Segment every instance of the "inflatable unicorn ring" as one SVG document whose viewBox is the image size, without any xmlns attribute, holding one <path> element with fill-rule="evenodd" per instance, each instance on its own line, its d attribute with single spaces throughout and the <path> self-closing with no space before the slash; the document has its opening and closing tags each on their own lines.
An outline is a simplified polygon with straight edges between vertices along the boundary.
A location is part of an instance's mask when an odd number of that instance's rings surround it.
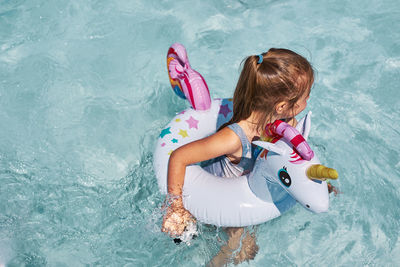
<svg viewBox="0 0 400 267">
<path fill-rule="evenodd" d="M 326 179 L 337 179 L 338 175 L 336 170 L 323 166 L 309 146 L 307 140 L 310 131 L 311 117 L 311 112 L 301 119 L 295 128 L 281 121 L 277 121 L 267 127 L 266 131 L 274 136 L 273 142 L 259 141 L 252 142 L 262 149 L 257 158 L 253 170 L 250 174 L 239 177 L 223 178 L 212 175 L 197 165 L 187 166 L 183 190 L 183 202 L 185 207 L 198 221 L 219 226 L 241 227 L 263 223 L 279 216 L 290 209 L 298 202 L 308 210 L 316 213 L 328 211 L 329 205 L 329 197 Z M 185 144 L 205 137 L 213 133 L 232 117 L 232 99 L 217 99 L 211 100 L 207 85 L 199 73 L 190 68 L 185 48 L 179 44 L 173 44 L 169 50 L 167 59 L 170 81 L 174 90 L 180 97 L 188 99 L 192 106 L 176 115 L 171 121 L 161 132 L 158 139 L 154 155 L 154 166 L 159 188 L 162 193 L 167 193 L 167 172 L 169 156 L 176 149 Z"/>
</svg>

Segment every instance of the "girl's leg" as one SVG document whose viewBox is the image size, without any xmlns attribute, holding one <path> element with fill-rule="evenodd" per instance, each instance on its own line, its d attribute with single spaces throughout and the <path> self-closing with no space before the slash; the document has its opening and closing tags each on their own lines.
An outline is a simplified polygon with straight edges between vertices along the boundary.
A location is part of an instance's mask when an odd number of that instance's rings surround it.
<svg viewBox="0 0 400 267">
<path fill-rule="evenodd" d="M 258 245 L 256 243 L 255 231 L 250 231 L 250 230 L 246 228 L 242 234 L 241 239 L 239 242 L 241 242 L 241 247 L 239 252 L 235 253 L 234 258 L 234 264 L 238 264 L 244 261 L 248 261 L 254 259 L 259 249 Z"/>
<path fill-rule="evenodd" d="M 222 246 L 219 252 L 210 262 L 207 266 L 225 266 L 233 260 L 234 264 L 238 264 L 246 260 L 254 259 L 255 255 L 257 254 L 258 248 L 255 237 L 255 232 L 252 233 L 247 229 L 240 227 L 230 227 L 225 229 L 225 230 L 228 235 L 228 240 L 226 245 Z"/>
</svg>

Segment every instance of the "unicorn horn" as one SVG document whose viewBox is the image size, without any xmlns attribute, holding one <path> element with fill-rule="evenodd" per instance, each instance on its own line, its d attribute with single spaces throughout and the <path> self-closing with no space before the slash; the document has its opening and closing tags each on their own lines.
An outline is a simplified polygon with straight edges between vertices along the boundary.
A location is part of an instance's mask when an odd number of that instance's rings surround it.
<svg viewBox="0 0 400 267">
<path fill-rule="evenodd" d="M 313 164 L 315 165 L 311 165 L 307 170 L 307 176 L 311 179 L 321 180 L 323 181 L 327 179 L 336 179 L 338 178 L 338 174 L 336 170 L 325 166 L 320 164 Z"/>
</svg>

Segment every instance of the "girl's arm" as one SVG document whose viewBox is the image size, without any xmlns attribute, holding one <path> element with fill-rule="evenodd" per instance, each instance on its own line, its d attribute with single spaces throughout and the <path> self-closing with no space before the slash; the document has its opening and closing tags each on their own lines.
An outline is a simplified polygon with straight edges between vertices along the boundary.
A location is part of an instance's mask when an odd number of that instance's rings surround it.
<svg viewBox="0 0 400 267">
<path fill-rule="evenodd" d="M 232 130 L 226 127 L 210 136 L 187 144 L 175 150 L 170 156 L 168 168 L 168 193 L 173 195 L 180 196 L 182 193 L 182 189 L 184 182 L 186 166 L 196 163 L 215 158 L 224 155 L 230 155 L 238 153 L 241 149 L 241 143 L 239 138 Z"/>
<path fill-rule="evenodd" d="M 214 134 L 205 138 L 185 145 L 175 150 L 170 156 L 168 168 L 168 182 L 167 209 L 163 220 L 162 231 L 168 233 L 172 236 L 180 236 L 188 223 L 193 220 L 190 213 L 184 208 L 181 195 L 184 182 L 185 173 L 187 165 L 203 161 L 224 155 L 237 155 L 241 150 L 241 143 L 239 138 L 233 131 L 226 127 Z"/>
</svg>

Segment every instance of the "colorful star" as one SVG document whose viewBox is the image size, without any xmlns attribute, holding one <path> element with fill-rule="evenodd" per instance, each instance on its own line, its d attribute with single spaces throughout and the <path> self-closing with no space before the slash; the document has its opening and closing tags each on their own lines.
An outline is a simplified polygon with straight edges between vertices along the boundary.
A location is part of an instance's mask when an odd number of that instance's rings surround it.
<svg viewBox="0 0 400 267">
<path fill-rule="evenodd" d="M 195 119 L 191 116 L 190 117 L 188 120 L 184 120 L 188 123 L 189 126 L 189 129 L 194 128 L 198 129 L 198 125 L 199 121 Z"/>
<path fill-rule="evenodd" d="M 226 105 L 221 105 L 220 109 L 219 114 L 223 114 L 226 119 L 227 115 L 233 110 L 230 110 L 228 104 L 224 104 Z"/>
<path fill-rule="evenodd" d="M 178 141 L 178 140 L 174 138 L 175 139 L 170 140 L 173 142 L 171 143 L 177 143 Z"/>
<path fill-rule="evenodd" d="M 187 131 L 185 130 L 180 129 L 179 133 L 177 133 L 183 137 L 183 138 L 188 137 Z"/>
<path fill-rule="evenodd" d="M 168 127 L 168 128 L 162 130 L 160 134 L 160 136 L 162 139 L 165 135 L 170 134 L 171 134 L 170 128 L 172 127 Z"/>
<path fill-rule="evenodd" d="M 161 147 L 165 147 L 163 146 L 167 145 L 163 142 L 161 145 Z"/>
<path fill-rule="evenodd" d="M 176 122 L 180 122 L 182 120 L 178 118 L 174 121 Z"/>
</svg>

